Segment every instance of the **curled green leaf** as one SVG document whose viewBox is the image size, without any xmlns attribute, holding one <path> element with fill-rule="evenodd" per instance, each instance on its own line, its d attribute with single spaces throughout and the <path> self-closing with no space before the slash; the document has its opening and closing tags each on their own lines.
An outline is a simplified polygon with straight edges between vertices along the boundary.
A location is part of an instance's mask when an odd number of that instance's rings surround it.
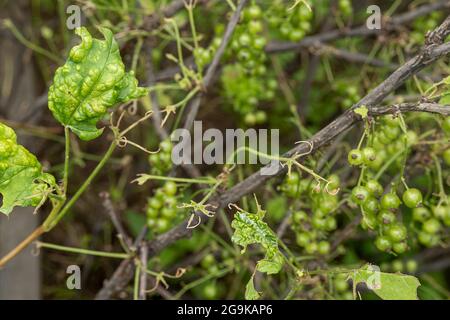
<svg viewBox="0 0 450 320">
<path fill-rule="evenodd" d="M 250 213 L 243 210 L 238 210 L 235 215 L 231 225 L 235 230 L 231 240 L 237 244 L 242 246 L 244 251 L 249 244 L 260 244 L 263 248 L 265 252 L 265 257 L 257 263 L 257 267 L 258 271 L 269 274 L 275 274 L 279 272 L 283 266 L 284 258 L 278 247 L 278 238 L 263 219 L 265 212 L 258 204 L 258 209 L 257 213 Z"/>
<path fill-rule="evenodd" d="M 30 153 L 27 149 L 17 143 L 17 138 L 14 130 L 0 122 L 0 192 L 2 195 L 2 204 L 0 211 L 8 216 L 15 206 L 37 206 L 43 202 L 52 188 L 56 185 L 55 179 L 52 175 L 43 172 L 42 167 L 34 155 Z"/>
<path fill-rule="evenodd" d="M 104 36 L 105 40 L 94 39 L 85 27 L 75 29 L 75 33 L 80 36 L 82 40 L 80 44 L 72 48 L 66 63 L 55 72 L 54 80 L 49 90 L 48 97 L 48 105 L 54 116 L 61 124 L 69 128 L 83 140 L 91 140 L 101 136 L 103 129 L 97 129 L 97 122 L 105 116 L 108 109 L 119 103 L 124 103 L 143 96 L 149 92 L 146 88 L 139 87 L 133 71 L 127 73 L 121 58 L 118 45 L 109 29 L 101 28 L 100 30 Z"/>
</svg>

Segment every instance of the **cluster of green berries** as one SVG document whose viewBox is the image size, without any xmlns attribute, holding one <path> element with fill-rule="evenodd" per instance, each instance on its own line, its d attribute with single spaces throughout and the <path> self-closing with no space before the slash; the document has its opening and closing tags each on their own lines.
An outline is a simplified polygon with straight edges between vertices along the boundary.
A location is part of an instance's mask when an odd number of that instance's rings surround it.
<svg viewBox="0 0 450 320">
<path fill-rule="evenodd" d="M 172 149 L 172 144 L 170 140 L 163 140 L 159 145 L 159 152 L 149 155 L 149 162 L 151 167 L 150 170 L 152 174 L 158 175 L 162 175 L 166 173 L 171 169 L 172 165 L 171 157 Z"/>
<path fill-rule="evenodd" d="M 418 266 L 418 264 L 416 260 L 412 259 L 408 259 L 404 261 L 400 259 L 395 259 L 391 261 L 383 263 L 380 265 L 380 269 L 384 272 L 397 272 L 413 274 L 417 272 Z"/>
<path fill-rule="evenodd" d="M 267 121 L 267 115 L 265 111 L 261 110 L 257 110 L 258 105 L 262 99 L 268 101 L 273 99 L 275 95 L 275 91 L 277 87 L 277 82 L 273 79 L 249 76 L 240 64 L 234 64 L 225 67 L 222 74 L 222 83 L 225 95 L 232 105 L 234 111 L 242 116 L 245 124 L 248 126 L 252 126 L 262 124 Z"/>
<path fill-rule="evenodd" d="M 364 229 L 369 229 L 378 230 L 379 232 L 375 242 L 376 247 L 381 251 L 399 254 L 405 253 L 408 247 L 406 242 L 407 234 L 407 229 L 397 218 L 398 210 L 402 202 L 394 191 L 383 194 L 384 189 L 378 181 L 374 180 L 368 180 L 365 185 L 356 186 L 352 191 L 351 200 L 362 208 L 363 214 L 363 218 L 361 224 Z M 402 195 L 403 203 L 406 207 L 417 209 L 422 205 L 422 194 L 419 189 L 409 188 Z"/>
<path fill-rule="evenodd" d="M 323 190 L 317 190 L 312 180 L 304 179 L 300 181 L 300 175 L 296 172 L 292 172 L 285 180 L 280 188 L 288 197 L 299 198 L 300 196 L 307 197 L 307 203 L 311 203 L 311 214 L 309 215 L 303 210 L 297 210 L 293 212 L 291 227 L 296 235 L 296 243 L 308 254 L 314 254 L 327 255 L 330 251 L 330 244 L 327 240 L 329 232 L 334 231 L 337 227 L 337 221 L 334 212 L 337 209 L 339 200 L 337 195 Z M 327 187 L 328 190 L 337 190 L 339 186 L 339 178 L 334 175 L 329 178 L 330 182 Z"/>
<path fill-rule="evenodd" d="M 266 65 L 267 57 L 264 48 L 267 42 L 263 34 L 263 15 L 261 7 L 254 3 L 242 11 L 241 22 L 236 29 L 229 49 L 225 52 L 228 59 L 235 60 L 234 64 L 225 67 L 221 79 L 227 100 L 231 102 L 233 106 L 233 110 L 242 116 L 244 123 L 248 126 L 252 126 L 262 124 L 267 121 L 267 115 L 265 111 L 257 110 L 258 106 L 261 101 L 269 101 L 274 99 L 275 95 L 275 91 L 278 86 L 273 74 L 268 74 Z"/>
<path fill-rule="evenodd" d="M 173 181 L 168 181 L 161 187 L 156 190 L 154 196 L 148 199 L 146 211 L 147 217 L 147 224 L 150 230 L 154 234 L 160 234 L 166 232 L 171 228 L 178 218 L 179 209 L 177 207 L 177 200 L 176 196 L 177 192 L 177 186 Z"/>
<path fill-rule="evenodd" d="M 351 166 L 364 166 L 372 170 L 379 170 L 385 162 L 400 151 L 403 151 L 407 147 L 416 144 L 418 140 L 417 134 L 413 131 L 408 131 L 407 135 L 403 134 L 400 128 L 399 119 L 389 115 L 389 116 L 382 117 L 380 122 L 377 126 L 377 130 L 373 133 L 371 141 L 371 146 L 351 150 L 348 155 L 348 161 Z M 401 157 L 398 157 L 396 163 L 397 167 L 403 165 Z"/>
<path fill-rule="evenodd" d="M 444 229 L 443 225 L 450 227 L 450 205 L 440 205 L 438 206 L 434 206 L 430 209 L 424 206 L 413 209 L 412 214 L 413 221 L 415 222 L 417 229 L 417 237 L 419 242 L 423 245 L 427 247 L 431 247 L 437 245 L 440 241 L 444 235 Z"/>
<path fill-rule="evenodd" d="M 310 32 L 312 28 L 313 13 L 305 4 L 299 4 L 289 11 L 284 2 L 282 1 L 274 1 L 267 12 L 268 17 L 267 18 L 270 28 L 279 34 L 282 39 L 288 40 L 293 42 L 297 42 L 301 40 Z"/>
</svg>

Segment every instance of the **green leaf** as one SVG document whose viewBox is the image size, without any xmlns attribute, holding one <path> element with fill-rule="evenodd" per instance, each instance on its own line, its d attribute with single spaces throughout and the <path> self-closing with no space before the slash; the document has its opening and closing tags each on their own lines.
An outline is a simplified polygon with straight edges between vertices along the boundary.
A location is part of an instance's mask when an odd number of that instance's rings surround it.
<svg viewBox="0 0 450 320">
<path fill-rule="evenodd" d="M 381 298 L 385 300 L 417 300 L 417 289 L 420 285 L 419 281 L 416 277 L 399 273 L 386 273 L 378 271 L 375 266 L 368 265 L 349 274 L 355 285 L 359 283 L 365 283 L 369 289 L 370 289 Z"/>
<path fill-rule="evenodd" d="M 22 146 L 17 144 L 17 138 L 14 130 L 0 122 L 0 192 L 3 198 L 2 205 L 0 211 L 8 216 L 15 206 L 37 206 L 43 202 L 49 192 L 56 184 L 55 179 L 52 175 L 43 172 L 42 167 L 34 155 Z"/>
<path fill-rule="evenodd" d="M 283 257 L 278 248 L 278 239 L 274 233 L 267 224 L 263 220 L 265 213 L 258 204 L 258 208 L 257 213 L 250 213 L 240 209 L 235 213 L 234 218 L 231 224 L 232 228 L 235 229 L 232 239 L 233 242 L 243 247 L 242 253 L 244 252 L 249 244 L 260 244 L 263 248 L 265 252 L 265 258 L 258 262 L 257 267 L 258 271 L 270 274 L 275 274 L 279 272 L 283 265 Z"/>
<path fill-rule="evenodd" d="M 248 300 L 256 300 L 260 298 L 260 293 L 255 289 L 254 284 L 254 275 L 252 275 L 246 286 L 245 295 L 245 299 Z"/>
<path fill-rule="evenodd" d="M 264 273 L 269 274 L 275 274 L 279 273 L 283 265 L 284 259 L 284 258 L 281 253 L 277 250 L 274 254 L 269 257 L 271 258 L 267 258 L 268 255 L 257 263 L 257 270 Z"/>
<path fill-rule="evenodd" d="M 85 27 L 75 29 L 75 33 L 80 36 L 82 40 L 80 44 L 72 48 L 66 63 L 55 72 L 54 80 L 49 90 L 48 97 L 48 105 L 54 116 L 61 124 L 69 128 L 83 140 L 91 140 L 101 136 L 103 129 L 97 129 L 97 122 L 105 116 L 109 108 L 119 103 L 124 103 L 148 94 L 148 89 L 139 87 L 133 72 L 126 73 L 120 54 L 118 45 L 109 29 L 101 28 L 100 30 L 104 36 L 105 40 L 94 39 Z"/>
<path fill-rule="evenodd" d="M 355 113 L 361 116 L 362 120 L 363 119 L 367 118 L 368 113 L 368 109 L 365 105 L 361 106 L 355 109 L 354 112 Z"/>
</svg>

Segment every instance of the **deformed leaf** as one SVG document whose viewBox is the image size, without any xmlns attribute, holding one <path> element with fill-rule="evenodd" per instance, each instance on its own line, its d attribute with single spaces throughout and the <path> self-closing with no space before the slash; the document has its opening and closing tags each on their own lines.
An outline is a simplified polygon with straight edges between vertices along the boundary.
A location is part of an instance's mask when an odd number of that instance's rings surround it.
<svg viewBox="0 0 450 320">
<path fill-rule="evenodd" d="M 242 246 L 244 251 L 249 244 L 260 244 L 263 248 L 265 252 L 265 257 L 257 263 L 257 270 L 269 274 L 275 274 L 279 272 L 283 265 L 283 256 L 279 250 L 278 245 L 278 238 L 266 223 L 262 220 L 265 214 L 258 204 L 257 213 L 252 213 L 242 210 L 238 210 L 235 215 L 231 225 L 235 230 L 231 240 L 237 244 Z"/>
<path fill-rule="evenodd" d="M 246 286 L 245 295 L 245 299 L 248 300 L 256 300 L 260 298 L 260 293 L 255 289 L 254 284 L 254 275 L 252 275 Z"/>
<path fill-rule="evenodd" d="M 280 253 L 277 249 L 273 255 L 271 255 L 266 253 L 266 257 L 258 262 L 257 265 L 257 270 L 264 273 L 269 274 L 275 274 L 279 273 L 283 265 L 284 258 L 283 257 L 281 253 Z"/>
<path fill-rule="evenodd" d="M 419 281 L 416 277 L 399 273 L 386 273 L 378 271 L 375 267 L 368 265 L 349 274 L 355 285 L 359 283 L 365 283 L 369 289 L 370 289 L 381 298 L 385 300 L 417 300 L 417 289 L 420 285 Z"/>
<path fill-rule="evenodd" d="M 75 29 L 75 33 L 80 36 L 82 40 L 80 44 L 72 48 L 66 63 L 55 72 L 54 80 L 49 90 L 48 97 L 48 105 L 54 116 L 61 124 L 69 128 L 83 140 L 91 140 L 101 135 L 103 129 L 97 129 L 96 123 L 106 115 L 107 109 L 119 103 L 124 103 L 143 96 L 149 91 L 145 88 L 139 87 L 133 72 L 126 73 L 120 54 L 118 45 L 109 29 L 101 28 L 100 30 L 104 36 L 105 40 L 94 39 L 85 27 Z"/>
<path fill-rule="evenodd" d="M 0 192 L 2 195 L 2 204 L 0 211 L 7 215 L 12 211 L 15 206 L 38 206 L 46 197 L 49 190 L 56 185 L 55 179 L 52 175 L 43 172 L 42 167 L 34 155 L 22 146 L 17 144 L 17 138 L 14 130 L 0 122 Z"/>
</svg>

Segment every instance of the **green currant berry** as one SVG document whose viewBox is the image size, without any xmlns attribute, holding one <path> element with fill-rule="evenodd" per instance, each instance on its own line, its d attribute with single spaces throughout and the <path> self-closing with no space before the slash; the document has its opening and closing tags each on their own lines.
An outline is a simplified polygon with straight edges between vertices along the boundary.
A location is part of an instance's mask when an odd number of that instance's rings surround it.
<svg viewBox="0 0 450 320">
<path fill-rule="evenodd" d="M 402 272 L 404 267 L 403 262 L 400 260 L 397 259 L 392 261 L 392 270 L 395 272 Z"/>
<path fill-rule="evenodd" d="M 204 299 L 209 300 L 214 300 L 218 298 L 219 292 L 217 285 L 213 282 L 209 282 L 211 283 L 208 283 L 202 287 L 202 295 Z"/>
<path fill-rule="evenodd" d="M 262 21 L 254 20 L 249 22 L 248 27 L 249 32 L 253 34 L 257 34 L 261 32 L 263 30 L 263 26 L 261 22 Z"/>
<path fill-rule="evenodd" d="M 436 245 L 439 241 L 439 239 L 436 235 L 421 231 L 421 232 L 418 233 L 418 239 L 420 243 L 427 247 L 431 247 Z"/>
<path fill-rule="evenodd" d="M 401 202 L 401 201 L 398 196 L 394 193 L 388 193 L 384 195 L 381 200 L 381 207 L 384 209 L 396 209 L 400 206 Z"/>
<path fill-rule="evenodd" d="M 357 149 L 354 149 L 350 151 L 348 155 L 348 161 L 350 165 L 354 166 L 358 166 L 362 164 L 363 162 L 363 155 L 361 151 Z"/>
<path fill-rule="evenodd" d="M 394 224 L 389 226 L 388 225 L 386 232 L 388 236 L 391 240 L 393 242 L 399 242 L 405 239 L 406 239 L 407 233 L 406 227 L 402 225 L 398 224 Z"/>
<path fill-rule="evenodd" d="M 247 113 L 244 118 L 244 122 L 249 126 L 254 126 L 256 123 L 256 117 L 254 113 Z"/>
<path fill-rule="evenodd" d="M 210 254 L 206 254 L 201 261 L 200 265 L 201 263 L 202 268 L 207 269 L 208 269 L 213 266 L 216 262 L 214 255 L 209 253 Z"/>
<path fill-rule="evenodd" d="M 326 218 L 326 225 L 325 227 L 326 231 L 332 231 L 336 229 L 337 227 L 337 222 L 335 217 L 331 216 L 330 216 Z"/>
<path fill-rule="evenodd" d="M 431 213 L 430 212 L 427 208 L 423 207 L 413 208 L 412 214 L 413 220 L 421 222 L 423 222 L 430 218 L 431 217 Z"/>
<path fill-rule="evenodd" d="M 161 142 L 159 146 L 160 146 L 161 151 L 168 153 L 170 153 L 172 149 L 172 144 L 169 140 L 165 140 Z"/>
<path fill-rule="evenodd" d="M 177 216 L 177 210 L 175 208 L 163 207 L 161 210 L 161 214 L 163 218 L 165 218 L 169 220 L 171 220 Z"/>
<path fill-rule="evenodd" d="M 363 158 L 363 160 L 364 164 L 369 165 L 370 165 L 370 163 L 376 160 L 376 152 L 373 148 L 369 147 L 367 147 L 362 150 Z"/>
<path fill-rule="evenodd" d="M 390 250 L 392 246 L 392 243 L 390 239 L 384 236 L 380 236 L 376 238 L 375 242 L 375 246 L 381 251 L 386 252 Z"/>
<path fill-rule="evenodd" d="M 149 204 L 150 207 L 154 209 L 159 209 L 161 208 L 163 204 L 161 200 L 156 197 L 154 197 L 150 199 L 148 204 Z"/>
<path fill-rule="evenodd" d="M 146 214 L 148 218 L 152 219 L 156 219 L 158 215 L 158 210 L 151 207 L 148 207 L 146 211 Z"/>
<path fill-rule="evenodd" d="M 434 206 L 433 205 L 432 210 L 434 217 L 441 219 L 444 219 L 448 214 L 448 208 L 444 206 L 440 205 L 442 206 Z"/>
<path fill-rule="evenodd" d="M 305 247 L 305 252 L 308 254 L 315 254 L 318 250 L 318 244 L 315 242 L 312 242 L 308 243 Z"/>
<path fill-rule="evenodd" d="M 421 191 L 415 188 L 410 188 L 404 192 L 402 198 L 405 205 L 410 208 L 415 208 L 419 207 L 422 203 L 423 198 L 422 195 Z"/>
<path fill-rule="evenodd" d="M 249 18 L 255 20 L 261 18 L 262 14 L 262 10 L 261 9 L 258 5 L 253 5 L 249 7 L 247 11 L 248 15 Z"/>
<path fill-rule="evenodd" d="M 301 247 L 305 247 L 309 244 L 311 239 L 310 238 L 307 233 L 300 233 L 296 235 L 296 243 Z"/>
<path fill-rule="evenodd" d="M 358 187 L 353 188 L 352 193 L 352 200 L 357 204 L 361 205 L 369 198 L 370 194 L 367 188 L 360 186 Z"/>
<path fill-rule="evenodd" d="M 267 42 L 267 40 L 263 37 L 256 37 L 255 39 L 254 37 L 252 44 L 254 49 L 260 50 L 264 48 L 266 46 Z"/>
<path fill-rule="evenodd" d="M 383 188 L 379 182 L 375 180 L 369 180 L 368 182 L 367 180 L 366 186 L 365 186 L 372 195 L 376 197 L 380 197 L 381 196 L 383 192 Z"/>
<path fill-rule="evenodd" d="M 267 119 L 267 116 L 265 112 L 263 111 L 257 111 L 255 115 L 256 119 L 256 123 L 261 124 L 265 123 Z"/>
<path fill-rule="evenodd" d="M 301 29 L 293 29 L 289 34 L 289 40 L 293 42 L 297 42 L 304 38 L 305 34 L 305 31 Z"/>
<path fill-rule="evenodd" d="M 308 218 L 308 216 L 306 212 L 304 211 L 297 211 L 293 213 L 292 217 L 294 222 L 298 224 L 303 222 L 307 220 Z"/>
<path fill-rule="evenodd" d="M 438 220 L 434 218 L 431 218 L 429 219 L 423 223 L 422 228 L 423 231 L 430 234 L 435 234 L 439 232 L 441 228 L 441 224 L 440 224 L 439 220 Z"/>
<path fill-rule="evenodd" d="M 407 259 L 405 266 L 406 266 L 406 270 L 407 272 L 412 274 L 416 272 L 418 267 L 417 261 L 410 259 L 408 261 Z"/>
<path fill-rule="evenodd" d="M 381 210 L 378 216 L 378 221 L 382 224 L 386 225 L 391 224 L 394 222 L 395 222 L 396 218 L 395 214 L 389 210 Z"/>
<path fill-rule="evenodd" d="M 393 244 L 393 248 L 392 248 L 394 252 L 398 254 L 402 254 L 406 252 L 408 248 L 408 247 L 406 242 L 398 242 Z"/>
<path fill-rule="evenodd" d="M 329 254 L 330 250 L 330 243 L 326 241 L 320 241 L 318 244 L 318 253 L 322 255 L 326 255 Z"/>
<path fill-rule="evenodd" d="M 377 213 L 379 210 L 379 203 L 377 199 L 371 196 L 369 196 L 363 204 L 363 207 L 366 212 L 373 213 Z"/>
<path fill-rule="evenodd" d="M 176 195 L 177 191 L 177 187 L 176 183 L 172 181 L 169 181 L 165 183 L 163 189 L 168 196 L 172 196 Z"/>
<path fill-rule="evenodd" d="M 325 213 L 329 213 L 336 209 L 337 204 L 335 199 L 336 198 L 331 198 L 327 197 L 321 200 L 319 207 L 319 209 Z"/>
<path fill-rule="evenodd" d="M 339 277 L 334 280 L 334 287 L 336 291 L 340 292 L 344 292 L 348 290 L 349 289 L 349 285 L 345 278 L 343 278 Z"/>
<path fill-rule="evenodd" d="M 169 220 L 160 218 L 156 221 L 155 230 L 158 233 L 162 233 L 170 229 L 171 225 L 170 221 Z"/>
<path fill-rule="evenodd" d="M 314 228 L 318 229 L 319 230 L 325 230 L 326 228 L 326 219 L 325 219 L 321 217 L 314 216 L 311 221 Z"/>
</svg>

